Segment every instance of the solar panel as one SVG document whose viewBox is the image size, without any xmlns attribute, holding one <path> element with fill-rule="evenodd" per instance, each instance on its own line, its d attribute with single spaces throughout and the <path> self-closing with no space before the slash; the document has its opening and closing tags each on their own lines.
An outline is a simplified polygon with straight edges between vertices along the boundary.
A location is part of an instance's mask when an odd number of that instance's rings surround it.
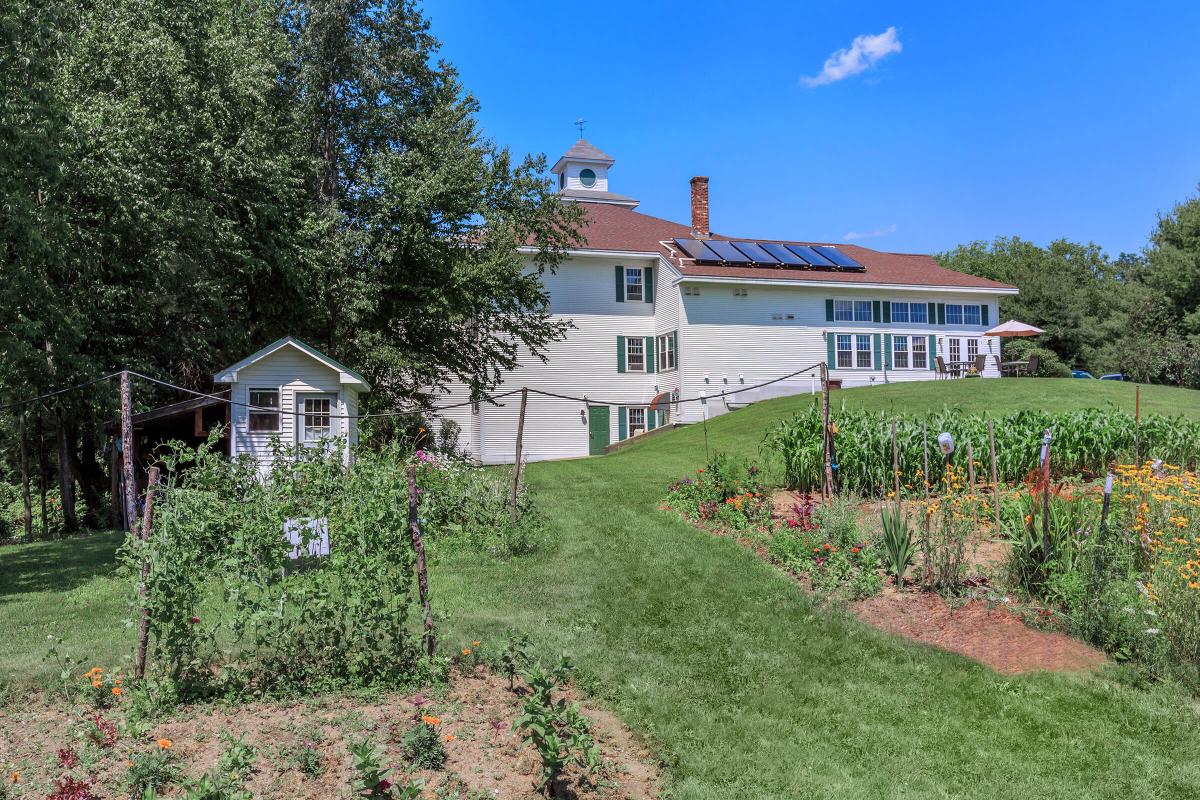
<svg viewBox="0 0 1200 800">
<path fill-rule="evenodd" d="M 814 248 L 816 250 L 840 267 L 855 270 L 862 270 L 865 268 L 861 264 L 835 247 L 829 246 L 818 246 Z"/>
<path fill-rule="evenodd" d="M 775 266 L 780 262 L 757 243 L 740 241 L 732 243 L 738 250 L 756 264 Z"/>
<path fill-rule="evenodd" d="M 776 258 L 781 264 L 789 266 L 807 266 L 807 262 L 800 258 L 786 247 L 782 245 L 774 243 L 759 243 L 760 247 L 772 256 Z"/>
<path fill-rule="evenodd" d="M 827 268 L 836 266 L 835 263 L 810 246 L 798 245 L 787 245 L 788 249 L 814 267 L 822 267 Z"/>
<path fill-rule="evenodd" d="M 721 261 L 720 257 L 707 248 L 704 241 L 692 239 L 675 238 L 674 241 L 688 256 L 697 261 L 707 261 L 712 262 Z"/>
<path fill-rule="evenodd" d="M 728 241 L 720 240 L 709 240 L 704 243 L 724 261 L 737 264 L 749 264 L 753 261 L 744 255 Z"/>
</svg>

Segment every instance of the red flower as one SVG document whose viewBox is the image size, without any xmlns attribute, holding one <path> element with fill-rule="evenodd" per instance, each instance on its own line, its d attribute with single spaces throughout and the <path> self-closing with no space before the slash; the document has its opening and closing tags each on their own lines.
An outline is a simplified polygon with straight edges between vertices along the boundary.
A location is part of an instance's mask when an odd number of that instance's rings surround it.
<svg viewBox="0 0 1200 800">
<path fill-rule="evenodd" d="M 199 617 L 198 616 L 194 616 L 190 618 L 190 622 L 193 624 L 197 624 L 201 621 Z"/>
<path fill-rule="evenodd" d="M 829 543 L 825 543 L 823 547 L 824 547 L 824 549 L 828 550 L 832 547 L 831 546 Z"/>
<path fill-rule="evenodd" d="M 860 548 L 858 547 L 852 547 L 851 550 L 852 553 L 856 554 L 860 552 Z"/>
<path fill-rule="evenodd" d="M 378 783 L 378 788 L 380 791 L 387 792 L 391 787 L 391 783 L 387 779 L 383 779 Z"/>
</svg>

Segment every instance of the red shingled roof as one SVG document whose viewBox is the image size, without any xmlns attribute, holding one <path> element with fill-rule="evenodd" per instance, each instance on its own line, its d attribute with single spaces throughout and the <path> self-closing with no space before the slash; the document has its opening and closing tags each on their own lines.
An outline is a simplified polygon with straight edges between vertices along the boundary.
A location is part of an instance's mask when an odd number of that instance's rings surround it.
<svg viewBox="0 0 1200 800">
<path fill-rule="evenodd" d="M 946 287 L 1012 289 L 1011 285 L 946 269 L 929 255 L 889 253 L 847 244 L 834 245 L 867 268 L 864 272 L 843 272 L 771 267 L 734 267 L 695 264 L 668 241 L 674 238 L 692 238 L 689 226 L 639 213 L 627 207 L 609 204 L 582 202 L 588 223 L 583 230 L 587 249 L 661 253 L 686 276 L 854 283 L 939 286 Z M 820 242 L 800 242 L 754 239 L 754 241 L 777 241 L 790 244 L 828 244 Z M 729 239 L 733 238 L 714 233 L 713 238 Z"/>
</svg>

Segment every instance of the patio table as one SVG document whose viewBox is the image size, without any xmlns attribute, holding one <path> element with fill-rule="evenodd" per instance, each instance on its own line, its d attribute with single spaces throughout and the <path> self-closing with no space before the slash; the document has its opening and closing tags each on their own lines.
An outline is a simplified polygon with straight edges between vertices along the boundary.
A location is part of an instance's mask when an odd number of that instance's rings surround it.
<svg viewBox="0 0 1200 800">
<path fill-rule="evenodd" d="M 946 362 L 947 369 L 953 377 L 962 377 L 974 364 L 974 360 L 968 360 L 964 361 L 952 361 Z"/>
<path fill-rule="evenodd" d="M 1001 362 L 1000 367 L 1002 375 L 1006 375 L 1020 376 L 1021 368 L 1028 366 L 1029 362 L 1026 360 L 1021 360 L 1017 361 Z"/>
</svg>

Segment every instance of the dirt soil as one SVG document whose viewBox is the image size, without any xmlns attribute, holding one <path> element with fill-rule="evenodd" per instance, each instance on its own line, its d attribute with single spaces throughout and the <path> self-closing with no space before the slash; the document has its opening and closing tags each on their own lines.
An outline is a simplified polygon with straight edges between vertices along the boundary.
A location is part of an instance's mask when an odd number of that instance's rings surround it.
<svg viewBox="0 0 1200 800">
<path fill-rule="evenodd" d="M 900 592 L 890 591 L 852 604 L 851 609 L 858 618 L 880 629 L 966 656 L 981 663 L 1002 674 L 1015 674 L 1032 671 L 1075 671 L 1093 669 L 1106 661 L 1103 653 L 1063 633 L 1041 631 L 1030 628 L 1017 616 L 1002 606 L 989 607 L 987 602 L 976 599 L 952 608 L 940 595 L 924 592 Z"/>
<path fill-rule="evenodd" d="M 113 748 L 84 747 L 74 731 L 80 710 L 56 707 L 44 702 L 0 710 L 0 763 L 6 778 L 18 771 L 18 782 L 8 783 L 9 797 L 45 797 L 62 770 L 55 755 L 60 748 L 71 748 L 84 758 L 72 773 L 87 775 L 97 798 L 129 796 L 123 781 L 132 752 L 156 750 L 158 738 L 170 739 L 185 775 L 194 778 L 213 768 L 225 746 L 221 732 L 242 736 L 257 749 L 253 773 L 246 786 L 255 798 L 349 798 L 353 767 L 347 741 L 367 736 L 387 750 L 385 764 L 393 766 L 392 782 L 424 777 L 427 789 L 422 796 L 444 800 L 512 800 L 542 797 L 535 789 L 540 763 L 535 750 L 510 729 L 520 712 L 521 694 L 510 692 L 506 681 L 480 667 L 455 675 L 448 691 L 417 708 L 411 696 L 390 696 L 374 703 L 330 696 L 295 703 L 258 703 L 194 706 L 155 726 L 135 740 L 123 734 Z M 662 784 L 661 766 L 650 752 L 612 713 L 581 703 L 581 712 L 590 720 L 604 767 L 591 777 L 578 767 L 570 767 L 560 784 L 559 797 L 604 800 L 629 800 L 658 797 Z M 442 771 L 407 771 L 402 764 L 400 741 L 422 713 L 436 716 L 448 759 Z M 320 752 L 320 774 L 308 776 L 288 756 L 289 750 L 304 739 Z M 118 708 L 102 712 L 114 722 L 123 718 Z M 178 796 L 180 788 L 171 786 L 164 795 Z M 580 699 L 573 690 L 566 691 L 567 699 Z"/>
</svg>

